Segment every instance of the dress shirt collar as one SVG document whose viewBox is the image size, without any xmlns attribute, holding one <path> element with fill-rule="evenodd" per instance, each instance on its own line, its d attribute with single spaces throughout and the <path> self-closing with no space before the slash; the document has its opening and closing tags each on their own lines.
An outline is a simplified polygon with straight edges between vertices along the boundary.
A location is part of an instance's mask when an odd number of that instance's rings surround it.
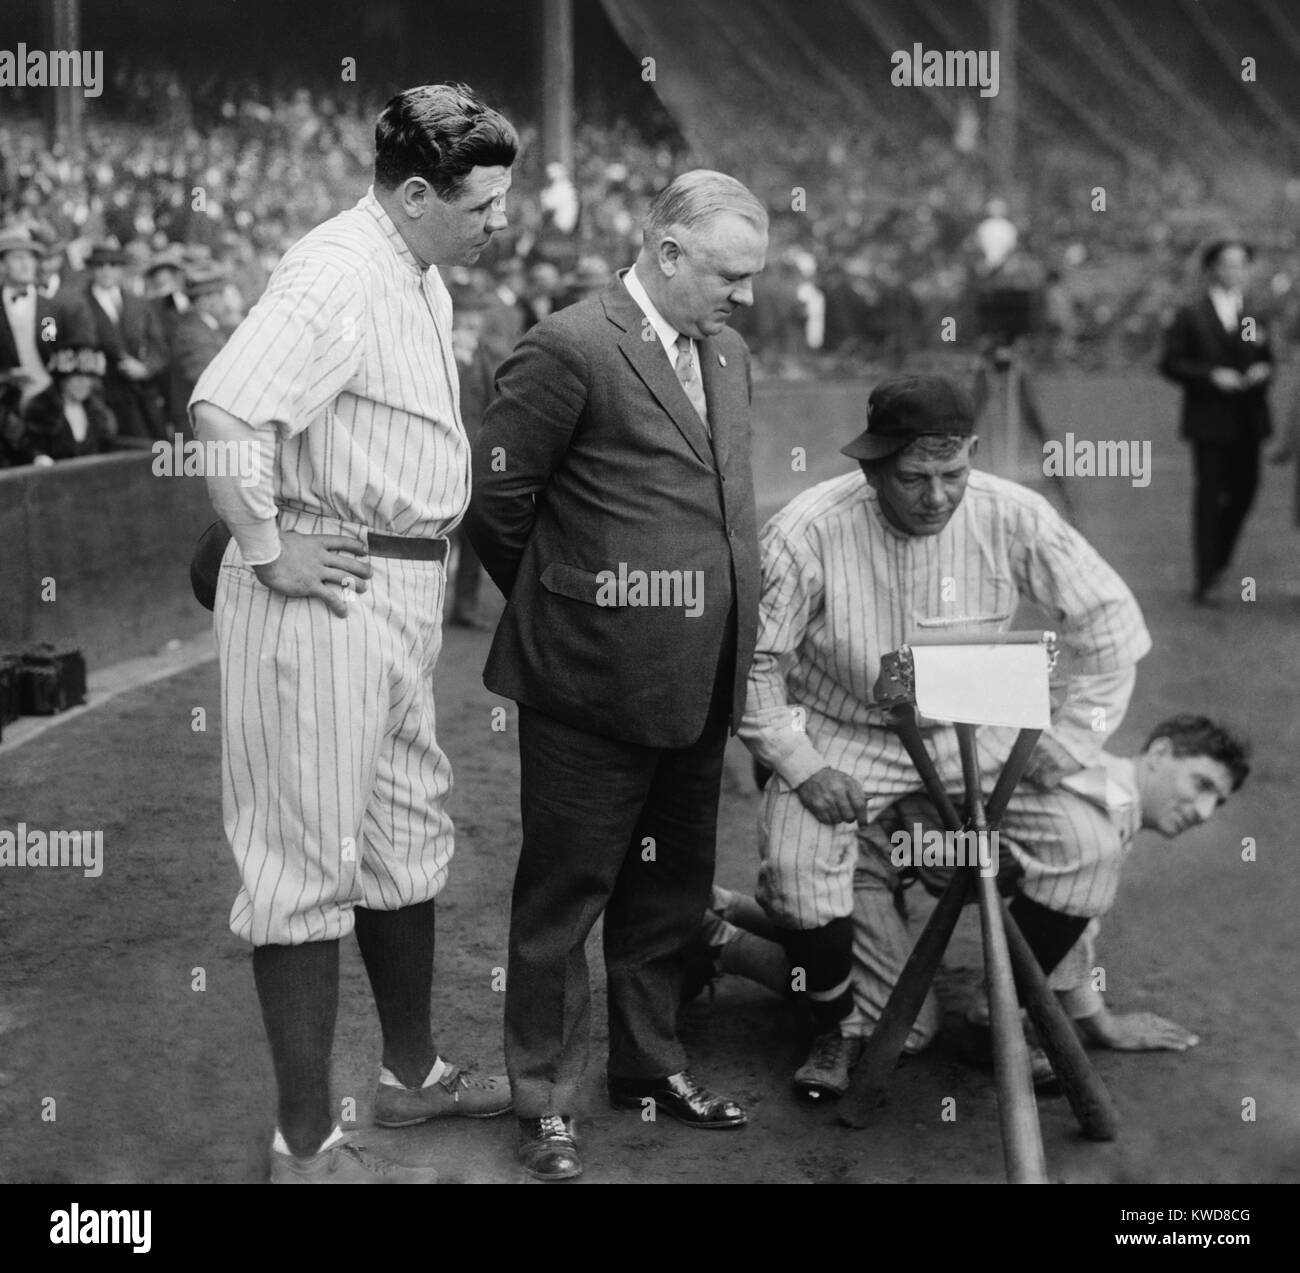
<svg viewBox="0 0 1300 1273">
<path fill-rule="evenodd" d="M 622 277 L 627 290 L 651 324 L 670 360 L 675 366 L 677 354 L 676 343 L 681 334 L 667 322 L 650 298 L 636 272 L 633 266 Z"/>
<path fill-rule="evenodd" d="M 1227 289 L 1214 285 L 1209 288 L 1209 296 L 1219 318 L 1225 329 L 1234 330 L 1238 325 L 1243 309 L 1243 300 L 1242 291 L 1235 289 Z"/>
</svg>

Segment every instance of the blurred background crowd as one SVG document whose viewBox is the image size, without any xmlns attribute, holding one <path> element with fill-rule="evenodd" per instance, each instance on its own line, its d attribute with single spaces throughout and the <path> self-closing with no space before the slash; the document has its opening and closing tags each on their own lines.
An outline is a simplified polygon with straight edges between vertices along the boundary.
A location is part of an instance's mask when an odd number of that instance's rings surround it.
<svg viewBox="0 0 1300 1273">
<path fill-rule="evenodd" d="M 773 216 L 771 248 L 753 308 L 733 320 L 754 350 L 760 374 L 794 377 L 864 374 L 943 344 L 942 319 L 953 316 L 962 334 L 979 325 L 979 297 L 993 287 L 1016 287 L 1032 295 L 1032 349 L 1040 365 L 1094 369 L 1155 363 L 1162 330 L 1191 279 L 1195 246 L 1207 233 L 1230 222 L 1253 234 L 1257 278 L 1274 332 L 1291 338 L 1300 320 L 1300 259 L 1295 232 L 1300 182 L 1275 173 L 1230 206 L 1191 158 L 1176 154 L 1123 179 L 1077 136 L 1025 128 L 1018 165 L 1033 181 L 1007 198 L 991 197 L 974 117 L 958 116 L 948 131 L 856 126 L 830 115 L 793 111 L 763 127 L 681 132 L 661 104 L 632 113 L 580 93 L 571 168 L 543 161 L 536 118 L 520 107 L 519 85 L 475 81 L 475 89 L 510 112 L 524 140 L 509 203 L 510 224 L 477 267 L 450 278 L 459 303 L 470 302 L 490 358 L 499 361 L 528 324 L 602 286 L 636 255 L 641 211 L 672 174 L 699 163 L 737 173 L 766 201 Z M 217 339 L 256 301 L 283 251 L 308 229 L 355 202 L 369 182 L 374 119 L 394 84 L 373 75 L 351 82 L 311 69 L 211 71 L 141 63 L 138 55 L 107 60 L 107 86 L 86 117 L 84 149 L 75 159 L 47 141 L 35 92 L 9 91 L 0 130 L 0 282 L 6 290 L 0 332 L 0 464 L 39 462 L 121 445 L 147 445 L 184 427 L 187 391 Z M 27 366 L 7 328 L 36 321 L 17 291 L 30 285 L 57 318 L 58 346 L 72 351 L 58 367 Z M 98 427 L 59 406 L 71 393 L 104 403 Z M 1083 191 L 1106 186 L 1110 203 L 1102 213 Z"/>
</svg>

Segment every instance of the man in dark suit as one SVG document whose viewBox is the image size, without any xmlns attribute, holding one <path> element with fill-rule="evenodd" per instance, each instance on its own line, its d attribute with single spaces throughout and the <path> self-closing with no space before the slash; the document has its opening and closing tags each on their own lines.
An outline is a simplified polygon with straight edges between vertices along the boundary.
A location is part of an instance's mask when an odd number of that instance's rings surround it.
<svg viewBox="0 0 1300 1273">
<path fill-rule="evenodd" d="M 615 1108 L 653 1109 L 699 1129 L 741 1127 L 748 1117 L 738 1104 L 706 1090 L 690 1075 L 675 1027 L 684 957 L 710 895 L 724 745 L 741 718 L 757 620 L 758 570 L 749 437 L 750 361 L 745 343 L 725 325 L 735 307 L 752 303 L 752 281 L 766 261 L 767 213 L 743 185 L 722 174 L 697 170 L 676 179 L 650 206 L 640 258 L 601 293 L 544 319 L 527 333 L 498 373 L 497 392 L 474 446 L 475 485 L 467 527 L 486 569 L 508 599 L 484 671 L 487 688 L 519 703 L 523 843 L 513 893 L 505 1014 L 506 1046 L 524 1168 L 542 1180 L 576 1176 L 582 1169 L 572 1120 L 588 1049 L 589 989 L 584 943 L 602 910 L 609 1010 L 608 1092 Z"/>
<path fill-rule="evenodd" d="M 85 295 L 94 328 L 94 344 L 105 352 L 108 365 L 103 388 L 105 400 L 117 419 L 122 437 L 165 439 L 168 435 L 161 394 L 155 382 L 166 366 L 168 353 L 166 338 L 158 311 L 149 301 L 133 295 L 121 286 L 126 254 L 113 244 L 96 244 L 87 260 L 92 279 Z"/>
<path fill-rule="evenodd" d="M 1262 319 L 1244 304 L 1243 293 L 1253 249 L 1239 239 L 1225 238 L 1213 241 L 1202 251 L 1201 262 L 1208 286 L 1195 301 L 1179 309 L 1167 333 L 1160 368 L 1163 375 L 1183 386 L 1182 435 L 1192 443 L 1195 475 L 1194 509 L 1195 604 L 1218 605 L 1216 592 L 1258 487 L 1260 442 L 1272 432 L 1267 391 L 1272 372 L 1273 356 Z"/>
<path fill-rule="evenodd" d="M 176 330 L 182 316 L 190 308 L 186 290 L 186 263 L 179 247 L 169 245 L 150 259 L 144 273 L 146 295 L 159 320 L 167 355 L 167 365 L 159 379 L 159 384 L 164 400 L 165 417 L 175 430 L 187 427 L 188 396 L 179 397 L 185 385 L 178 373 L 174 346 Z"/>
<path fill-rule="evenodd" d="M 187 307 L 177 315 L 171 338 L 170 397 L 174 403 L 188 404 L 199 377 L 224 346 L 235 324 L 231 319 L 231 307 L 227 293 L 231 285 L 228 273 L 218 265 L 195 266 L 186 276 L 184 293 L 187 300 Z M 187 430 L 187 423 L 177 422 L 177 429 Z"/>
<path fill-rule="evenodd" d="M 0 378 L 18 385 L 23 406 L 52 384 L 45 364 L 56 349 L 93 343 L 88 314 L 75 302 L 64 296 L 48 297 L 38 286 L 39 262 L 45 248 L 24 229 L 0 231 Z"/>
</svg>

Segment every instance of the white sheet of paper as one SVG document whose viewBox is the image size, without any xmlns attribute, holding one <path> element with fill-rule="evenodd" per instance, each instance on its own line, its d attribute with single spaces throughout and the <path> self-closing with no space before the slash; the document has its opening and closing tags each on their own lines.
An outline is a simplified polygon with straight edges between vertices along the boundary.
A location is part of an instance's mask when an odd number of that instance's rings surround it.
<svg viewBox="0 0 1300 1273">
<path fill-rule="evenodd" d="M 917 709 L 923 716 L 934 720 L 1026 728 L 1047 728 L 1050 724 L 1050 708 L 1047 649 L 1040 644 L 912 645 Z"/>
</svg>

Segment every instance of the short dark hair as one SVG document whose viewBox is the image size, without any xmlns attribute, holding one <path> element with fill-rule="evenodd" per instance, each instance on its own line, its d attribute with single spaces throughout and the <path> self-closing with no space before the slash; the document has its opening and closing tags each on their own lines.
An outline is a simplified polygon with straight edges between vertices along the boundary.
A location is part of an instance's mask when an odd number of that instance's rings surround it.
<svg viewBox="0 0 1300 1273">
<path fill-rule="evenodd" d="M 425 179 L 441 199 L 450 200 L 459 193 L 468 174 L 477 166 L 512 166 L 518 150 L 518 134 L 506 118 L 480 101 L 467 86 L 459 84 L 434 84 L 411 87 L 388 100 L 375 125 L 374 184 L 391 191 L 412 176 Z"/>
<path fill-rule="evenodd" d="M 890 471 L 904 456 L 919 457 L 929 459 L 948 459 L 957 455 L 962 449 L 962 444 L 971 441 L 972 434 L 943 433 L 939 434 L 924 434 L 914 438 L 895 451 L 877 459 L 858 460 L 863 469 L 877 475 Z"/>
<path fill-rule="evenodd" d="M 1225 236 L 1211 241 L 1202 248 L 1201 255 L 1201 268 L 1208 270 L 1214 266 L 1224 251 L 1231 247 L 1237 247 L 1242 249 L 1248 263 L 1253 262 L 1255 253 L 1253 246 L 1243 238 L 1232 236 Z"/>
<path fill-rule="evenodd" d="M 1159 739 L 1168 740 L 1176 757 L 1203 756 L 1220 763 L 1229 771 L 1233 781 L 1233 792 L 1241 787 L 1250 771 L 1250 743 L 1205 716 L 1190 714 L 1180 714 L 1163 721 L 1152 729 L 1143 748 L 1144 753 Z"/>
</svg>

